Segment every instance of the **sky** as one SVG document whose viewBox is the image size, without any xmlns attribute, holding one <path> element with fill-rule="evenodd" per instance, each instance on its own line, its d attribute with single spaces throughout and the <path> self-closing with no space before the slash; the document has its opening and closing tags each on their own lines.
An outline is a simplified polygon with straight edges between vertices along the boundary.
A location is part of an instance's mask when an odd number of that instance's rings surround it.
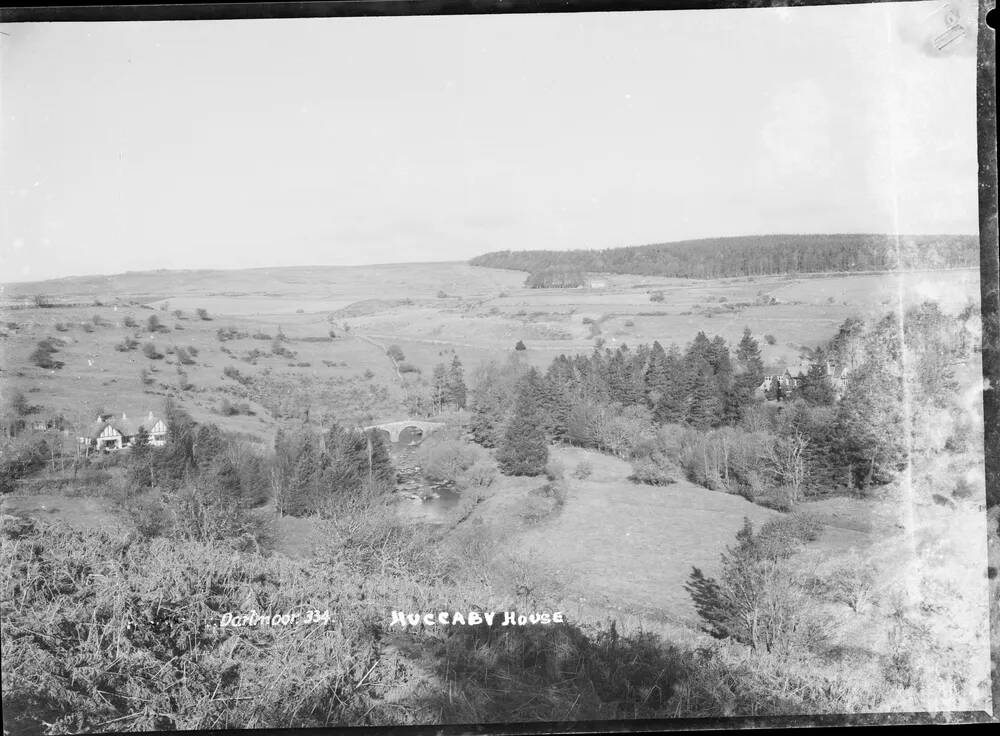
<svg viewBox="0 0 1000 736">
<path fill-rule="evenodd" d="M 153 269 L 230 268 L 462 260 L 497 249 L 600 248 L 715 236 L 826 232 L 977 233 L 974 0 L 958 0 L 966 37 L 939 53 L 927 41 L 944 28 L 940 2 L 794 8 L 554 14 L 158 22 L 5 24 L 0 42 L 0 282 Z"/>
</svg>

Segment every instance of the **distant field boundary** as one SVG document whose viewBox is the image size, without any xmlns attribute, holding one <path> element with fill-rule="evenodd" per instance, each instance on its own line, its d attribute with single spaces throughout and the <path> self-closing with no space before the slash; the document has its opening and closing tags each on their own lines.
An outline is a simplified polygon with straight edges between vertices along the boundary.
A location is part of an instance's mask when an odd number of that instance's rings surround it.
<svg viewBox="0 0 1000 736">
<path fill-rule="evenodd" d="M 588 273 L 612 276 L 634 276 L 646 278 L 659 278 L 702 283 L 714 281 L 727 282 L 752 282 L 764 279 L 812 279 L 905 274 L 936 273 L 960 271 L 980 271 L 978 265 L 967 265 L 935 268 L 840 271 L 788 272 L 729 276 L 707 277 L 654 275 L 628 272 L 594 271 Z M 611 285 L 601 288 L 579 287 L 534 287 L 530 291 L 568 291 L 577 290 L 600 291 L 612 291 L 616 288 L 623 288 Z M 523 269 L 507 268 L 495 266 L 478 266 L 471 264 L 478 268 L 513 271 L 530 272 Z M 662 284 L 651 283 L 633 285 L 629 288 L 661 288 Z"/>
<path fill-rule="evenodd" d="M 572 274 L 579 279 L 583 273 L 631 274 L 650 277 L 677 277 L 701 280 L 818 272 L 858 272 L 882 270 L 970 267 L 979 263 L 979 237 L 971 234 L 936 234 L 854 233 L 798 234 L 775 234 L 706 238 L 619 247 L 559 250 L 507 250 L 488 252 L 469 260 L 470 265 L 528 271 L 531 279 L 547 274 L 553 276 Z"/>
<path fill-rule="evenodd" d="M 38 309 L 42 310 L 46 309 L 63 308 L 83 308 L 96 307 L 93 302 L 62 302 L 53 300 L 53 301 L 43 306 L 35 304 L 22 302 L 4 303 L 0 303 L 0 309 L 15 311 L 16 310 Z"/>
<path fill-rule="evenodd" d="M 400 382 L 404 382 L 403 375 L 399 369 L 399 365 L 393 356 L 388 353 L 388 348 L 375 340 L 364 335 L 349 333 L 352 336 L 374 346 L 382 352 L 390 361 Z"/>
</svg>

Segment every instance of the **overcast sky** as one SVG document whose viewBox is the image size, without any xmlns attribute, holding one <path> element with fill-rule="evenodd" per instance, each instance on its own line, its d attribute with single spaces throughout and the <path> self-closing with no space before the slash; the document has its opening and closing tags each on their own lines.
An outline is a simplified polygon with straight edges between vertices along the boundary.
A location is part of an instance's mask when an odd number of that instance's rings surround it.
<svg viewBox="0 0 1000 736">
<path fill-rule="evenodd" d="M 320 19 L 137 23 L 7 24 L 0 42 L 2 228 L 0 282 L 160 268 L 241 267 L 465 259 L 495 249 L 605 247 L 724 235 L 805 232 L 974 233 L 978 231 L 974 39 L 971 35 L 944 55 L 931 52 L 927 41 L 941 19 L 927 18 L 941 2 L 849 7 L 496 16 Z M 975 34 L 975 19 L 967 8 L 964 23 Z"/>
</svg>

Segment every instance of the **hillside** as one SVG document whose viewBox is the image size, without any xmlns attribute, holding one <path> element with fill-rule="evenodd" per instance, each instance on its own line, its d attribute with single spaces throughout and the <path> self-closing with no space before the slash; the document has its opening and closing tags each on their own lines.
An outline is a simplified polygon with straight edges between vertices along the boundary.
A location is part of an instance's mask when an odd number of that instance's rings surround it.
<svg viewBox="0 0 1000 736">
<path fill-rule="evenodd" d="M 979 282 L 976 268 L 943 272 L 715 280 L 619 275 L 606 277 L 604 289 L 535 289 L 523 287 L 523 273 L 456 263 L 215 271 L 171 271 L 83 277 L 5 285 L 0 300 L 0 381 L 6 390 L 23 392 L 37 409 L 34 420 L 61 416 L 72 424 L 92 422 L 97 410 L 146 414 L 171 396 L 201 421 L 216 421 L 229 430 L 269 440 L 279 416 L 307 398 L 318 418 L 335 408 L 341 417 L 362 420 L 403 416 L 405 390 L 426 384 L 436 364 L 458 355 L 471 379 L 483 363 L 509 354 L 519 339 L 528 345 L 522 356 L 528 363 L 545 368 L 557 354 L 590 354 L 596 342 L 686 344 L 702 328 L 735 343 L 747 325 L 761 338 L 763 360 L 777 369 L 798 363 L 800 351 L 832 336 L 846 318 L 882 313 L 892 304 L 908 305 L 932 298 L 954 313 L 978 297 Z M 29 358 L 42 340 L 57 340 L 59 369 L 41 368 Z M 383 351 L 393 344 L 400 346 L 407 362 L 418 368 L 401 382 Z M 220 415 L 222 400 L 248 402 L 254 414 Z M 281 344 L 295 356 L 273 353 L 273 339 L 280 331 L 288 340 Z M 149 359 L 140 348 L 149 341 L 165 356 Z M 250 381 L 245 385 L 223 373 L 231 365 Z M 153 335 L 146 327 L 152 315 L 165 327 Z M 184 348 L 195 362 L 181 365 L 175 349 Z M 129 336 L 139 344 L 120 351 Z M 40 295 L 48 306 L 39 308 L 33 297 Z M 207 309 L 208 320 L 198 318 L 197 309 Z"/>
<path fill-rule="evenodd" d="M 978 264 L 978 238 L 973 235 L 903 235 L 898 237 L 884 234 L 778 234 L 704 239 L 594 250 L 546 251 L 502 251 L 487 253 L 470 260 L 471 265 L 527 271 L 536 274 L 544 270 L 580 271 L 688 278 L 715 278 L 782 274 L 880 271 L 898 269 L 970 267 Z"/>
</svg>

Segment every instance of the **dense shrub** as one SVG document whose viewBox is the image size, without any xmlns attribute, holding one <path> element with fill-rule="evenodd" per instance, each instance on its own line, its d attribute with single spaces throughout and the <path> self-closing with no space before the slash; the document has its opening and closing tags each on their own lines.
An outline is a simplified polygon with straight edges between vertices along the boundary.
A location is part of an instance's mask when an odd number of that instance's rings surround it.
<svg viewBox="0 0 1000 736">
<path fill-rule="evenodd" d="M 820 574 L 814 582 L 820 593 L 837 602 L 845 604 L 858 613 L 864 613 L 868 607 L 875 591 L 876 575 L 871 562 L 855 551 L 836 559 L 821 569 Z"/>
<path fill-rule="evenodd" d="M 157 493 L 149 492 L 133 500 L 127 507 L 127 514 L 140 538 L 147 541 L 158 536 L 168 536 L 173 529 L 173 519 L 169 507 Z"/>
<path fill-rule="evenodd" d="M 633 462 L 633 469 L 630 479 L 640 483 L 651 485 L 668 485 L 676 482 L 683 476 L 678 466 L 664 454 L 659 452 L 654 452 L 653 454 L 639 458 Z"/>
<path fill-rule="evenodd" d="M 804 542 L 817 537 L 819 528 L 814 520 L 794 518 L 765 523 L 756 535 L 748 518 L 737 536 L 737 544 L 722 555 L 722 573 L 718 580 L 706 577 L 698 567 L 694 568 L 685 587 L 691 595 L 706 632 L 717 638 L 733 638 L 756 651 L 785 652 L 795 649 L 806 651 L 822 644 L 823 635 L 819 613 L 796 577 L 788 569 L 787 560 Z"/>
<path fill-rule="evenodd" d="M 228 398 L 223 398 L 219 406 L 218 412 L 224 416 L 245 415 L 253 416 L 255 413 L 247 402 L 230 402 Z"/>
<path fill-rule="evenodd" d="M 434 482 L 454 482 L 462 478 L 465 472 L 478 462 L 482 461 L 484 454 L 478 447 L 464 443 L 460 440 L 447 440 L 439 442 L 423 443 L 416 454 L 423 476 L 428 480 Z"/>
<path fill-rule="evenodd" d="M 460 486 L 467 488 L 480 489 L 489 487 L 494 481 L 498 474 L 494 465 L 486 460 L 478 460 L 462 473 L 458 480 Z"/>
<path fill-rule="evenodd" d="M 59 369 L 63 367 L 64 363 L 52 357 L 58 351 L 57 344 L 62 344 L 51 337 L 38 342 L 36 348 L 28 358 L 37 366 L 44 369 Z"/>
<path fill-rule="evenodd" d="M 20 732 L 43 732 L 43 721 L 55 732 L 105 731 L 109 728 L 139 730 L 233 728 L 286 725 L 314 726 L 363 721 L 376 702 L 378 656 L 369 627 L 372 615 L 359 615 L 358 594 L 334 594 L 345 582 L 330 571 L 275 558 L 233 554 L 209 543 L 155 539 L 150 543 L 105 532 L 79 532 L 62 525 L 5 524 L 3 550 L 12 574 L 0 582 L 6 612 L 3 631 L 5 726 Z M 322 636 L 306 647 L 295 627 L 259 626 L 236 629 L 218 627 L 222 613 L 246 610 L 247 601 L 259 601 L 258 609 L 303 612 L 305 607 L 330 610 L 337 625 L 323 626 Z M 38 584 L 45 579 L 59 579 L 59 585 Z M 95 576 L 109 583 L 94 587 Z M 152 707 L 135 708 L 136 700 Z"/>
<path fill-rule="evenodd" d="M 279 333 L 279 335 L 272 340 L 271 347 L 271 351 L 273 355 L 290 359 L 297 357 L 295 352 L 284 346 L 283 341 L 287 339 Z"/>
<path fill-rule="evenodd" d="M 151 342 L 148 342 L 143 345 L 142 351 L 146 358 L 153 360 L 161 359 L 165 356 L 157 350 L 155 345 Z"/>
<path fill-rule="evenodd" d="M 147 319 L 147 330 L 152 333 L 161 332 L 169 332 L 169 328 L 161 323 L 157 315 L 150 315 Z"/>
<path fill-rule="evenodd" d="M 130 336 L 125 336 L 121 342 L 116 344 L 115 349 L 120 352 L 126 352 L 134 350 L 139 346 L 139 341 Z"/>
<path fill-rule="evenodd" d="M 18 480 L 45 467 L 52 457 L 53 447 L 43 436 L 31 433 L 14 439 L 3 446 L 3 450 L 0 454 L 0 493 L 8 493 L 14 491 Z"/>
<path fill-rule="evenodd" d="M 223 374 L 225 377 L 230 378 L 242 384 L 248 383 L 250 379 L 242 374 L 235 366 L 230 365 L 224 367 Z"/>
<path fill-rule="evenodd" d="M 247 338 L 249 336 L 247 332 L 238 329 L 230 326 L 231 327 L 219 328 L 217 329 L 216 334 L 218 341 L 223 342 L 231 340 Z"/>
</svg>

